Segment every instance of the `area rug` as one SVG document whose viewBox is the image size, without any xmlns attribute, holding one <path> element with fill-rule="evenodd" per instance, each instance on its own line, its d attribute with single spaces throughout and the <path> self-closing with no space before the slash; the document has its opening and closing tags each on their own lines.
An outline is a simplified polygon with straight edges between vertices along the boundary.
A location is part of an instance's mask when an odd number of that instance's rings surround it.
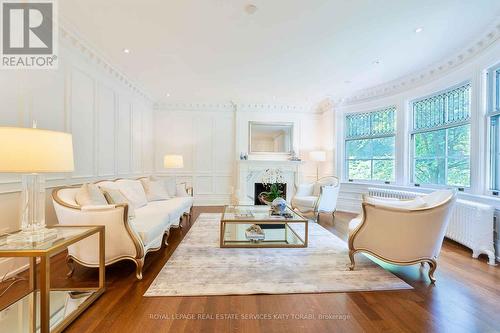
<svg viewBox="0 0 500 333">
<path fill-rule="evenodd" d="M 156 278 L 144 296 L 191 296 L 310 293 L 412 289 L 408 284 L 359 253 L 356 257 L 356 268 L 353 272 L 348 269 L 349 260 L 347 244 L 342 240 L 316 223 L 309 223 L 309 246 L 305 248 L 259 248 L 255 249 L 219 248 L 219 227 L 221 214 L 206 213 L 201 214 Z"/>
</svg>

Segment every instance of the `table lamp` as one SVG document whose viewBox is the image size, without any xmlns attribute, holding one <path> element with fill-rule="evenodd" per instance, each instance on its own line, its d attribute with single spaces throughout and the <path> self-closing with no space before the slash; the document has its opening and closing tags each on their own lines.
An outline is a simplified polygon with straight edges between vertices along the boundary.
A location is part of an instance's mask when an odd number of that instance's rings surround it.
<svg viewBox="0 0 500 333">
<path fill-rule="evenodd" d="M 326 151 L 311 151 L 309 154 L 309 156 L 310 160 L 316 162 L 316 180 L 319 180 L 319 163 L 321 162 L 325 162 L 326 160 Z"/>
<path fill-rule="evenodd" d="M 33 128 L 0 127 L 0 173 L 22 173 L 21 205 L 20 209 L 21 231 L 18 238 L 28 241 L 41 241 L 54 232 L 46 228 L 45 219 L 45 183 L 43 173 L 70 172 L 74 170 L 72 135 L 67 133 L 37 129 L 35 123 Z"/>
<path fill-rule="evenodd" d="M 181 155 L 165 155 L 164 158 L 164 168 L 167 169 L 180 169 L 184 167 L 183 158 L 183 156 Z"/>
</svg>

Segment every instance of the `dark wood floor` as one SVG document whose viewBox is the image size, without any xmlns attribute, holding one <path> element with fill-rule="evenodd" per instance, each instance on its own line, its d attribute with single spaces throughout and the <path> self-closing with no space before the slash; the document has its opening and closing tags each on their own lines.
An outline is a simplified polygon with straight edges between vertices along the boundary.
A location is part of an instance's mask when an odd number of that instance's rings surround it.
<svg viewBox="0 0 500 333">
<path fill-rule="evenodd" d="M 142 282 L 135 279 L 134 264 L 126 262 L 118 263 L 106 269 L 106 293 L 68 328 L 67 332 L 249 332 L 377 332 L 500 332 L 500 268 L 487 265 L 485 259 L 473 260 L 469 250 L 451 241 L 445 241 L 439 262 L 436 285 L 430 285 L 426 272 L 417 266 L 403 267 L 385 265 L 383 266 L 411 285 L 415 289 L 400 291 L 276 295 L 188 297 L 143 297 L 144 293 L 189 230 L 190 224 L 184 221 L 185 228 L 173 230 L 169 239 L 169 246 L 147 256 Z M 97 270 L 77 267 L 73 279 L 65 279 L 66 268 L 63 254 L 53 257 L 51 286 L 86 285 L 89 279 L 97 280 Z M 338 212 L 334 221 L 326 215 L 320 224 L 345 240 L 347 224 L 353 214 Z M 27 286 L 20 282 L 0 300 L 0 306 L 20 292 Z M 192 222 L 201 212 L 221 212 L 221 207 L 195 207 Z M 285 315 L 294 316 L 284 320 Z M 272 318 L 275 314 L 282 318 Z"/>
</svg>

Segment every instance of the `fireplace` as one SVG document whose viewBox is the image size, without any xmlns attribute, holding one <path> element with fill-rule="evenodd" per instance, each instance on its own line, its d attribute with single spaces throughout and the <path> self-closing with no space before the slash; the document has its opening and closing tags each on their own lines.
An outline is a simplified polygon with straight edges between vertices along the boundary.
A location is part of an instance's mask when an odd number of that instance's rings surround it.
<svg viewBox="0 0 500 333">
<path fill-rule="evenodd" d="M 265 187 L 263 183 L 255 183 L 254 186 L 254 205 L 264 205 L 264 203 L 263 203 L 259 200 L 258 195 L 263 192 L 268 191 Z M 287 184 L 285 183 L 279 183 L 277 188 L 283 192 L 282 196 L 286 201 L 286 194 Z"/>
</svg>

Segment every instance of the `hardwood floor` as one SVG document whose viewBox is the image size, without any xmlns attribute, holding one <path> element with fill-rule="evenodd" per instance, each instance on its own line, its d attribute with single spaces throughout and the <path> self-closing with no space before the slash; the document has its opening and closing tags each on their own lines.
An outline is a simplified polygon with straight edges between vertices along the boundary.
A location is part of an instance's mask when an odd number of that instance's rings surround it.
<svg viewBox="0 0 500 333">
<path fill-rule="evenodd" d="M 500 332 L 500 267 L 487 265 L 485 259 L 473 260 L 469 250 L 451 241 L 445 241 L 439 261 L 436 286 L 430 284 L 426 273 L 427 267 L 423 269 L 418 266 L 403 267 L 381 264 L 415 288 L 411 290 L 395 291 L 279 295 L 224 296 L 196 297 L 165 297 L 147 298 L 142 296 L 189 229 L 190 225 L 184 220 L 184 228 L 172 230 L 169 240 L 169 246 L 147 256 L 142 281 L 136 281 L 134 264 L 127 262 L 117 263 L 106 270 L 106 293 L 68 328 L 67 332 L 247 332 L 377 332 Z M 51 286 L 88 285 L 88 279 L 97 280 L 97 270 L 78 266 L 72 279 L 65 279 L 66 269 L 63 253 L 53 258 Z M 347 223 L 354 215 L 338 212 L 334 220 L 323 215 L 320 224 L 342 238 L 346 238 Z M 26 283 L 19 283 L 0 299 L 0 307 L 26 287 Z M 195 207 L 192 223 L 201 212 L 222 212 L 222 207 Z"/>
</svg>

